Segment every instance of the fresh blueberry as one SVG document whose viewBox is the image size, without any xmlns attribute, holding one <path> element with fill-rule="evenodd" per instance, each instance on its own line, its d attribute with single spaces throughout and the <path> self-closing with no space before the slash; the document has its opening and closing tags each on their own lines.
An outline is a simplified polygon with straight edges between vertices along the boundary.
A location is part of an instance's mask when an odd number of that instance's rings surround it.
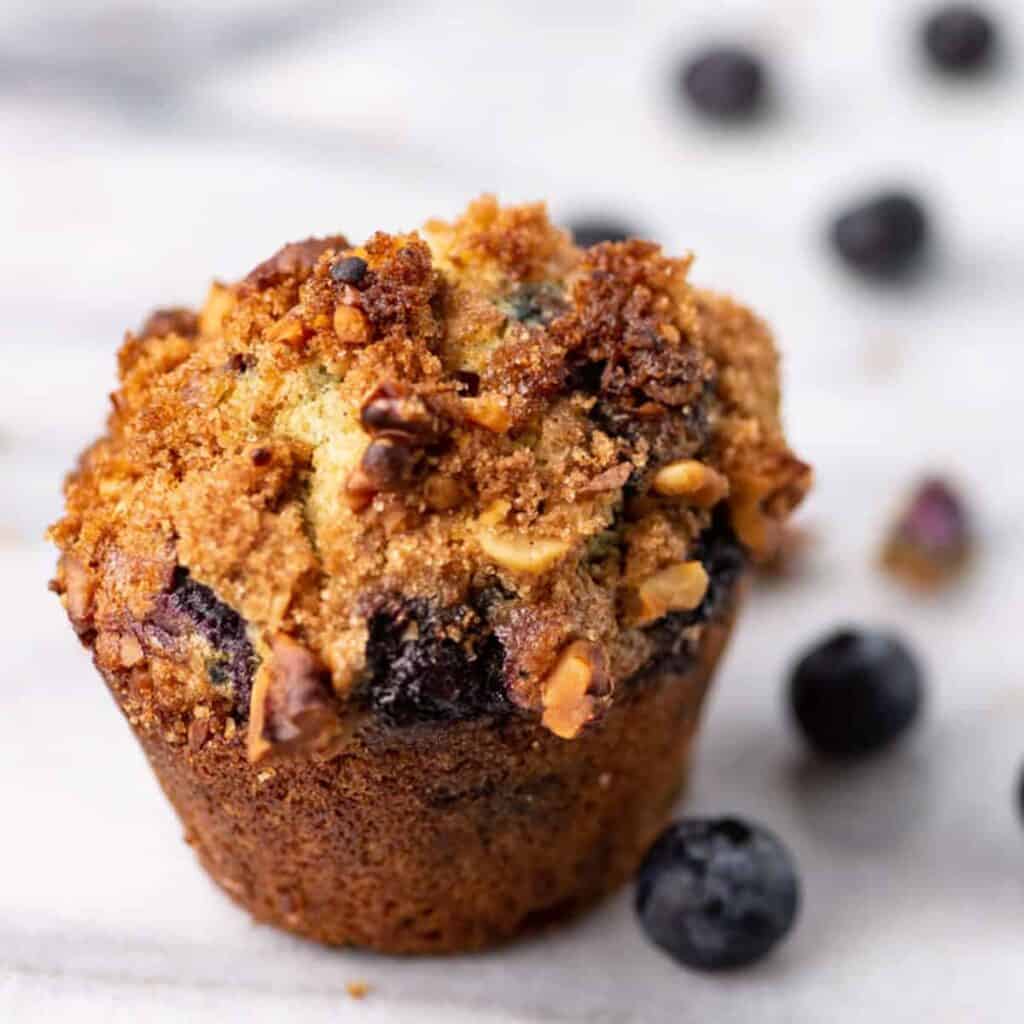
<svg viewBox="0 0 1024 1024">
<path fill-rule="evenodd" d="M 890 633 L 845 629 L 835 633 L 803 655 L 796 665 L 790 680 L 790 700 L 795 719 L 810 745 L 824 754 L 838 756 L 865 755 L 887 746 L 907 730 L 918 716 L 923 700 L 923 678 L 917 662 L 903 642 Z"/>
<path fill-rule="evenodd" d="M 708 970 L 743 966 L 761 959 L 789 933 L 797 916 L 800 900 L 799 884 L 793 860 L 778 838 L 765 828 L 730 818 L 716 819 L 685 819 L 668 827 L 649 850 L 639 870 L 634 904 L 642 926 L 649 939 L 683 965 Z"/>
<path fill-rule="evenodd" d="M 570 223 L 569 228 L 572 234 L 576 245 L 582 248 L 588 248 L 603 242 L 620 242 L 636 236 L 635 231 L 625 223 L 612 217 L 596 217 L 583 217 Z"/>
<path fill-rule="evenodd" d="M 748 51 L 737 47 L 723 46 L 705 50 L 694 57 L 682 68 L 681 85 L 692 104 L 701 114 L 718 119 L 733 120 L 748 118 L 755 114 L 762 105 L 765 91 L 765 72 L 759 59 Z"/>
<path fill-rule="evenodd" d="M 368 268 L 367 262 L 359 257 L 352 256 L 342 258 L 334 262 L 330 269 L 330 274 L 335 283 L 358 286 L 363 279 Z"/>
<path fill-rule="evenodd" d="M 936 11 L 924 22 L 922 38 L 926 53 L 938 70 L 958 74 L 964 74 L 977 71 L 989 64 L 997 35 L 993 22 L 986 13 L 973 5 L 963 4 L 952 4 Z"/>
<path fill-rule="evenodd" d="M 885 192 L 843 211 L 834 221 L 831 228 L 831 239 L 839 256 L 847 266 L 867 276 L 878 278 L 895 278 L 904 275 L 922 260 L 928 235 L 927 215 L 923 206 L 914 196 L 903 192 Z"/>
</svg>

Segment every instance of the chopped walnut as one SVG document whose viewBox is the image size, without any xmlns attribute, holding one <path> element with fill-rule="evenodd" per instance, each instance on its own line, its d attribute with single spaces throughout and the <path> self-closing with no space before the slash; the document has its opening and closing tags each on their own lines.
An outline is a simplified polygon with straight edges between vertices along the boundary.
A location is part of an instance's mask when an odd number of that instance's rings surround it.
<svg viewBox="0 0 1024 1024">
<path fill-rule="evenodd" d="M 261 669 L 254 684 L 251 698 L 248 743 L 249 762 L 261 763 L 274 758 L 292 755 L 310 755 L 328 758 L 337 754 L 346 738 L 331 685 L 329 673 L 313 654 L 285 634 L 279 634 L 273 639 L 270 665 Z"/>
<path fill-rule="evenodd" d="M 612 686 L 601 646 L 585 641 L 575 641 L 564 650 L 554 667 L 542 683 L 543 726 L 560 738 L 569 739 L 575 738 L 587 723 L 598 717 L 611 700 Z"/>
<path fill-rule="evenodd" d="M 484 553 L 498 565 L 510 571 L 536 575 L 548 571 L 567 554 L 571 546 L 568 542 L 549 538 L 534 538 L 486 528 L 478 532 L 478 542 Z"/>
<path fill-rule="evenodd" d="M 273 324 L 267 331 L 265 336 L 267 341 L 273 343 L 278 343 L 293 347 L 300 345 L 305 336 L 305 328 L 299 317 L 287 316 Z"/>
<path fill-rule="evenodd" d="M 729 483 L 727 478 L 712 468 L 697 460 L 687 459 L 671 463 L 658 470 L 653 479 L 652 486 L 657 493 L 664 496 L 685 498 L 690 504 L 703 508 L 711 508 L 729 494 Z"/>
<path fill-rule="evenodd" d="M 374 437 L 392 438 L 411 444 L 432 445 L 441 440 L 445 432 L 445 426 L 440 417 L 432 411 L 424 400 L 405 385 L 388 381 L 379 385 L 364 401 L 360 414 L 360 422 L 364 429 Z"/>
<path fill-rule="evenodd" d="M 709 579 L 706 571 L 699 561 L 691 561 L 676 564 L 655 573 L 640 583 L 632 594 L 630 616 L 633 625 L 640 626 L 648 625 L 672 611 L 691 611 L 699 606 L 708 589 Z"/>
<path fill-rule="evenodd" d="M 66 555 L 61 560 L 64 603 L 69 616 L 77 632 L 83 633 L 92 627 L 93 605 L 95 590 L 95 581 L 92 575 L 76 557 Z"/>
<path fill-rule="evenodd" d="M 467 419 L 495 433 L 504 433 L 508 431 L 511 425 L 511 418 L 506 400 L 501 396 L 494 394 L 483 394 L 473 397 L 466 397 L 461 400 L 462 409 Z"/>
<path fill-rule="evenodd" d="M 368 320 L 361 311 L 351 306 L 341 304 L 336 307 L 333 318 L 333 329 L 339 341 L 349 345 L 358 345 L 366 343 L 370 338 L 370 329 Z"/>
<path fill-rule="evenodd" d="M 787 452 L 780 452 L 772 459 L 765 459 L 756 473 L 742 470 L 731 475 L 731 489 L 729 504 L 733 526 L 738 537 L 759 561 L 770 557 L 780 542 L 782 524 L 810 487 L 812 476 L 811 468 Z"/>
</svg>

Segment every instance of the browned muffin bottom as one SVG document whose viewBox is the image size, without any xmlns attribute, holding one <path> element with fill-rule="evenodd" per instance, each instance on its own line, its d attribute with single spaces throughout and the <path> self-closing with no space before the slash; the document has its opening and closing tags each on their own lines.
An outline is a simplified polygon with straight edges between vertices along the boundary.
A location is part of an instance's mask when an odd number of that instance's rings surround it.
<svg viewBox="0 0 1024 1024">
<path fill-rule="evenodd" d="M 568 744 L 522 716 L 501 716 L 395 729 L 382 720 L 370 720 L 334 761 L 286 760 L 254 772 L 240 734 L 191 736 L 188 754 L 156 732 L 141 734 L 142 744 L 162 786 L 184 823 L 186 838 L 213 879 L 258 920 L 328 944 L 361 946 L 391 953 L 448 953 L 482 948 L 562 920 L 581 911 L 628 879 L 665 821 L 685 779 L 687 759 L 710 676 L 731 627 L 731 612 L 725 609 L 704 632 L 685 672 L 663 669 L 617 700 L 600 724 Z"/>
<path fill-rule="evenodd" d="M 67 512 L 50 534 L 63 552 L 54 586 L 197 843 L 204 862 L 257 916 L 332 942 L 364 942 L 385 949 L 455 949 L 510 933 L 543 906 L 574 903 L 601 889 L 578 865 L 614 846 L 606 884 L 623 874 L 677 780 L 692 721 L 746 560 L 770 552 L 781 525 L 808 486 L 810 470 L 790 453 L 779 426 L 777 356 L 765 326 L 740 306 L 687 284 L 688 265 L 639 240 L 578 249 L 536 206 L 503 209 L 484 197 L 453 224 L 430 222 L 421 234 L 375 235 L 359 247 L 338 236 L 288 245 L 235 285 L 214 285 L 202 311 L 161 310 L 122 346 L 108 434 L 86 451 L 67 484 Z M 573 809 L 544 824 L 484 822 L 477 802 L 461 800 L 443 814 L 422 794 L 436 789 L 494 792 L 485 802 L 493 817 L 540 773 Z M 611 840 L 579 820 L 585 805 L 612 827 L 584 784 L 589 771 L 631 778 L 630 809 Z M 430 909 L 431 928 L 400 924 L 437 879 L 454 888 L 447 909 Z M 303 912 L 277 912 L 277 878 L 302 901 Z M 489 867 L 482 851 L 500 833 L 500 856 Z M 539 879 L 555 871 L 550 901 Z M 561 870 L 541 850 L 556 844 Z"/>
</svg>

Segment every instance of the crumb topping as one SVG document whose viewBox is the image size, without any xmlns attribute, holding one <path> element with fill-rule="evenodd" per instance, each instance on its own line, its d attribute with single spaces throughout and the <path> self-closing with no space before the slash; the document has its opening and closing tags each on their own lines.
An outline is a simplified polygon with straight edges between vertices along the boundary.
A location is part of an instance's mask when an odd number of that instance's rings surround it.
<svg viewBox="0 0 1024 1024">
<path fill-rule="evenodd" d="M 662 650 L 665 628 L 708 600 L 715 576 L 701 560 L 702 540 L 718 515 L 754 556 L 770 554 L 784 520 L 809 486 L 810 470 L 790 452 L 780 428 L 777 355 L 767 328 L 746 309 L 688 284 L 689 259 L 669 259 L 653 244 L 636 240 L 577 249 L 539 205 L 505 208 L 484 196 L 453 223 L 429 222 L 419 234 L 376 234 L 357 247 L 339 235 L 287 245 L 236 284 L 214 283 L 201 311 L 161 310 L 123 342 L 107 434 L 86 451 L 68 481 L 66 514 L 49 532 L 62 554 L 55 587 L 105 673 L 146 681 L 136 696 L 126 682 L 130 714 L 179 721 L 188 741 L 209 730 L 192 719 L 198 705 L 234 721 L 258 720 L 249 742 L 261 751 L 279 734 L 289 749 L 310 733 L 321 747 L 339 731 L 324 721 L 329 707 L 341 718 L 376 710 L 395 719 L 456 717 L 461 706 L 532 713 L 567 738 L 585 726 Z"/>
</svg>

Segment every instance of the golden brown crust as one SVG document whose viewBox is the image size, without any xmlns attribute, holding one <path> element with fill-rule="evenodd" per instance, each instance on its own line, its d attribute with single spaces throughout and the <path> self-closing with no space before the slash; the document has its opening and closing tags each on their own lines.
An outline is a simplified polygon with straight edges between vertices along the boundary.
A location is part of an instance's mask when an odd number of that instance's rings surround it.
<svg viewBox="0 0 1024 1024">
<path fill-rule="evenodd" d="M 286 761 L 253 769 L 231 719 L 200 717 L 185 734 L 133 720 L 134 729 L 203 866 L 226 892 L 258 920 L 324 943 L 368 947 L 390 953 L 445 953 L 482 948 L 578 912 L 626 881 L 664 822 L 681 787 L 706 688 L 731 626 L 727 615 L 705 630 L 697 657 L 686 674 L 664 673 L 633 689 L 594 727 L 569 744 L 523 718 L 456 723 L 442 730 L 425 726 L 398 732 L 369 721 L 336 760 Z M 107 676 L 121 706 L 131 707 L 127 673 Z"/>
<path fill-rule="evenodd" d="M 501 639 L 506 696 L 514 706 L 542 717 L 544 681 L 572 643 L 592 644 L 614 683 L 637 674 L 657 654 L 650 609 L 685 608 L 683 579 L 719 502 L 728 502 L 735 531 L 753 552 L 770 550 L 779 525 L 809 486 L 809 469 L 790 453 L 779 426 L 777 356 L 765 325 L 731 301 L 696 291 L 686 281 L 690 261 L 669 259 L 650 243 L 635 241 L 580 250 L 548 221 L 542 205 L 503 209 L 486 196 L 452 224 L 430 223 L 422 235 L 376 235 L 354 249 L 339 235 L 287 245 L 234 286 L 215 284 L 197 318 L 166 310 L 125 340 L 107 436 L 88 450 L 67 483 L 67 514 L 50 532 L 63 554 L 56 586 L 104 671 L 146 667 L 150 682 L 127 711 L 142 721 L 174 713 L 187 732 L 193 708 L 232 699 L 217 675 L 271 662 L 276 637 L 291 638 L 328 672 L 341 715 L 364 711 L 370 617 L 394 595 L 444 611 L 444 636 L 475 657 L 469 622 Z M 208 603 L 199 631 L 153 623 L 169 600 L 174 607 Z M 218 622 L 237 614 L 245 634 L 228 657 L 218 646 Z M 234 688 L 235 718 L 244 724 L 251 681 Z M 475 609 L 489 592 L 504 596 L 487 614 L 443 610 Z M 339 257 L 353 262 L 344 274 L 331 272 Z M 191 588 L 174 595 L 184 572 Z"/>
</svg>

